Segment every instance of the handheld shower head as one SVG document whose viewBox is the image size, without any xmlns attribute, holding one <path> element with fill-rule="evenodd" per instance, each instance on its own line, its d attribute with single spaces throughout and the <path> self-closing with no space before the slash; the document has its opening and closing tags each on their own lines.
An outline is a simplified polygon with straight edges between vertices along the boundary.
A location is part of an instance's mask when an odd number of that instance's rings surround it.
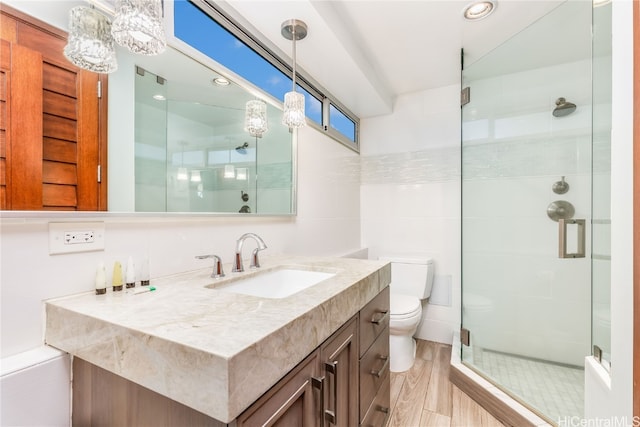
<svg viewBox="0 0 640 427">
<path fill-rule="evenodd" d="M 572 113 L 576 110 L 576 105 L 570 102 L 567 102 L 564 97 L 561 97 L 556 100 L 556 107 L 552 113 L 554 117 L 563 117 L 568 115 Z"/>
</svg>

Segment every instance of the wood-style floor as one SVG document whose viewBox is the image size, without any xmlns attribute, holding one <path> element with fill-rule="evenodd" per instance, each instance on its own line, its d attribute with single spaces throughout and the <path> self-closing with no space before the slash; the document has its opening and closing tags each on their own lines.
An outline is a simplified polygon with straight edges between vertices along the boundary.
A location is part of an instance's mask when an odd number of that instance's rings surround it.
<svg viewBox="0 0 640 427">
<path fill-rule="evenodd" d="M 414 366 L 408 371 L 400 373 L 391 373 L 391 414 L 388 427 L 505 427 L 500 422 L 449 381 L 449 369 L 451 353 L 451 346 L 433 342 L 417 340 L 417 352 Z"/>
</svg>

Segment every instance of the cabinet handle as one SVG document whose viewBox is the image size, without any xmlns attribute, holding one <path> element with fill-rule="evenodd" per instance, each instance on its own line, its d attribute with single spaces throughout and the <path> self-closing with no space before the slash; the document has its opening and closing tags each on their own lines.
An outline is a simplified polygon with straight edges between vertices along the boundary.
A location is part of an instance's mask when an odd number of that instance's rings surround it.
<svg viewBox="0 0 640 427">
<path fill-rule="evenodd" d="M 328 409 L 324 410 L 324 418 L 332 424 L 337 424 L 337 417 L 336 412 L 337 408 L 338 378 L 337 371 L 338 361 L 334 361 L 330 363 L 325 363 L 325 370 L 333 376 L 333 410 Z"/>
<path fill-rule="evenodd" d="M 378 359 L 383 360 L 385 361 L 382 367 L 379 371 L 371 370 L 371 372 L 370 373 L 378 378 L 380 378 L 386 369 L 389 363 L 389 356 L 382 356 L 382 355 L 378 357 L 380 358 Z"/>
<path fill-rule="evenodd" d="M 319 378 L 315 377 L 311 377 L 312 383 L 312 387 L 313 387 L 319 390 L 320 402 L 319 406 L 321 413 L 321 426 L 324 426 L 324 420 L 322 416 L 324 409 L 324 382 L 325 378 L 324 376 Z"/>
<path fill-rule="evenodd" d="M 377 409 L 381 412 L 385 414 L 386 414 L 384 420 L 382 424 L 382 426 L 387 426 L 388 422 L 391 412 L 389 407 L 378 406 Z"/>
<path fill-rule="evenodd" d="M 371 322 L 372 323 L 378 325 L 382 323 L 388 316 L 390 311 L 386 310 L 385 311 L 381 311 L 372 317 Z"/>
</svg>

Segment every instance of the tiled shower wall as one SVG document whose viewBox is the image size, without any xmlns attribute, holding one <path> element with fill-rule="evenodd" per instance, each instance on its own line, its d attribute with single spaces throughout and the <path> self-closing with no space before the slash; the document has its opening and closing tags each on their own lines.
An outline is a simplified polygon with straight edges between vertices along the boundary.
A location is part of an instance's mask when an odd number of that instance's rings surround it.
<svg viewBox="0 0 640 427">
<path fill-rule="evenodd" d="M 463 131 L 463 244 L 462 259 L 464 280 L 462 301 L 463 326 L 471 331 L 472 344 L 482 348 L 578 366 L 582 366 L 586 355 L 590 354 L 591 326 L 591 272 L 590 247 L 592 146 L 590 61 L 580 61 L 543 68 L 476 80 L 470 83 L 472 92 L 471 103 L 464 107 Z M 558 200 L 569 201 L 575 208 L 574 218 L 585 218 L 587 225 L 586 258 L 560 259 L 558 255 L 558 224 L 547 216 L 547 205 Z M 576 111 L 569 116 L 557 118 L 551 115 L 556 99 L 561 96 L 578 105 Z M 571 188 L 562 195 L 552 192 L 552 185 L 564 176 Z M 577 250 L 575 227 L 569 227 L 569 253 Z"/>
<path fill-rule="evenodd" d="M 416 334 L 419 338 L 447 343 L 451 343 L 453 331 L 459 328 L 460 317 L 460 270 L 460 128 L 459 85 L 452 86 L 401 96 L 396 101 L 392 115 L 361 120 L 363 144 L 361 154 L 361 215 L 362 245 L 369 248 L 369 257 L 374 258 L 385 255 L 417 254 L 433 258 L 435 267 L 435 281 L 432 296 L 438 295 L 438 304 L 425 302 L 422 321 Z"/>
</svg>

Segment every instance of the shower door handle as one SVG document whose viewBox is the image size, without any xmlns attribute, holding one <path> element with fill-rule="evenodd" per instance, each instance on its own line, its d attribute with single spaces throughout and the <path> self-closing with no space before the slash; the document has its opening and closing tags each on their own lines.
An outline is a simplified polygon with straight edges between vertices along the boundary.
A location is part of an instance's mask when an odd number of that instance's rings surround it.
<svg viewBox="0 0 640 427">
<path fill-rule="evenodd" d="M 558 219 L 559 229 L 559 258 L 585 258 L 585 219 Z M 577 253 L 567 253 L 567 224 L 577 224 Z"/>
</svg>

